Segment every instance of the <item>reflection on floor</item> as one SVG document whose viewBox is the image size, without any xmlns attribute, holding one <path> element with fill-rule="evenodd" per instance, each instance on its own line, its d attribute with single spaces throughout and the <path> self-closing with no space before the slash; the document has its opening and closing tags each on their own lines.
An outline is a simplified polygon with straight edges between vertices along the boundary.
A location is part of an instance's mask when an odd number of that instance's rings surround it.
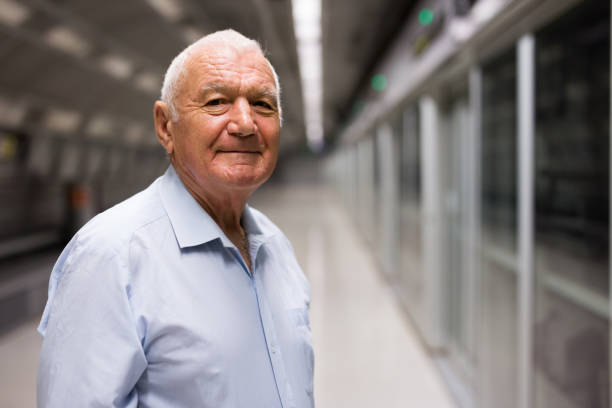
<svg viewBox="0 0 612 408">
<path fill-rule="evenodd" d="M 36 331 L 37 321 L 33 321 L 23 325 L 0 338 L 0 379 L 0 406 L 8 408 L 27 408 L 36 406 L 35 388 L 36 384 L 36 370 L 40 347 L 42 343 L 40 337 Z"/>
<path fill-rule="evenodd" d="M 253 196 L 252 205 L 265 213 L 282 228 L 292 242 L 301 265 L 311 281 L 311 320 L 316 359 L 315 370 L 315 398 L 317 408 L 360 407 L 415 407 L 442 408 L 454 406 L 434 366 L 392 296 L 390 288 L 384 283 L 368 248 L 347 215 L 329 191 L 322 187 L 268 187 Z M 8 408 L 35 407 L 35 373 L 40 344 L 40 340 L 35 330 L 36 322 L 30 322 L 0 338 L 0 406 Z"/>
<path fill-rule="evenodd" d="M 368 248 L 349 217 L 330 192 L 323 188 L 304 187 L 287 189 L 278 188 L 265 190 L 260 196 L 254 197 L 253 206 L 262 210 L 282 229 L 292 242 L 301 265 L 311 283 L 311 322 L 315 352 L 315 398 L 317 408 L 351 407 L 356 408 L 386 407 L 450 407 L 454 406 L 432 362 L 393 297 L 391 289 L 385 284 Z"/>
</svg>

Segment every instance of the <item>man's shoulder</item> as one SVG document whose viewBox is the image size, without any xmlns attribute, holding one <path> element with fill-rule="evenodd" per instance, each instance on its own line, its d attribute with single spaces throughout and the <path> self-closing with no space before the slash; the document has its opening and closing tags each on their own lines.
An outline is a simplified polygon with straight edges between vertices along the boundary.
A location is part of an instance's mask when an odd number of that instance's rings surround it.
<svg viewBox="0 0 612 408">
<path fill-rule="evenodd" d="M 249 205 L 249 209 L 255 221 L 264 234 L 269 235 L 280 235 L 284 237 L 283 233 L 277 225 L 268 217 L 259 210 L 258 210 L 250 206 Z"/>
<path fill-rule="evenodd" d="M 157 190 L 157 181 L 147 188 L 95 216 L 78 231 L 75 238 L 82 246 L 94 245 L 100 249 L 117 251 L 125 246 L 137 231 L 157 222 L 163 222 L 168 219 Z"/>
<path fill-rule="evenodd" d="M 268 237 L 267 241 L 269 245 L 275 246 L 277 250 L 281 250 L 283 254 L 294 256 L 294 251 L 290 241 L 280 228 L 267 216 L 260 211 L 252 207 L 249 207 L 252 216 L 263 234 Z"/>
</svg>

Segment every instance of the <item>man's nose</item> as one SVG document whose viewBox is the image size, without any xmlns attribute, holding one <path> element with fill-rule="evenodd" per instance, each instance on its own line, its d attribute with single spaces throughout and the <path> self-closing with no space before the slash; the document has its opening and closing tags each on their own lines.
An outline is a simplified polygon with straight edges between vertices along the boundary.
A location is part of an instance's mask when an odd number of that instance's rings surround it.
<svg viewBox="0 0 612 408">
<path fill-rule="evenodd" d="M 229 134 L 242 137 L 253 135 L 256 131 L 256 126 L 253 120 L 251 106 L 246 98 L 237 98 L 234 102 L 230 110 L 230 120 L 227 129 Z"/>
</svg>

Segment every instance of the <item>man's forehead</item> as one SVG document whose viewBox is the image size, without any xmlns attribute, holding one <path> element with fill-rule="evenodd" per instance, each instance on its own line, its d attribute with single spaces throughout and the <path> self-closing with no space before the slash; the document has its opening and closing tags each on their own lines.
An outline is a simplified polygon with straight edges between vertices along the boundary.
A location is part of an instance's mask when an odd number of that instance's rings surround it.
<svg viewBox="0 0 612 408">
<path fill-rule="evenodd" d="M 225 43 L 213 43 L 202 46 L 196 49 L 189 59 L 189 63 L 197 68 L 210 69 L 214 70 L 229 69 L 240 71 L 246 71 L 255 70 L 264 72 L 272 77 L 273 75 L 268 62 L 260 50 L 253 46 L 243 46 L 239 47 Z"/>
<path fill-rule="evenodd" d="M 260 93 L 277 92 L 274 76 L 267 61 L 260 51 L 253 49 L 236 50 L 231 47 L 220 47 L 209 50 L 199 50 L 198 54 L 193 54 L 187 63 L 186 78 L 191 87 L 195 86 L 199 94 L 212 91 L 228 91 L 233 88 L 237 91 L 244 86 L 257 88 Z"/>
</svg>

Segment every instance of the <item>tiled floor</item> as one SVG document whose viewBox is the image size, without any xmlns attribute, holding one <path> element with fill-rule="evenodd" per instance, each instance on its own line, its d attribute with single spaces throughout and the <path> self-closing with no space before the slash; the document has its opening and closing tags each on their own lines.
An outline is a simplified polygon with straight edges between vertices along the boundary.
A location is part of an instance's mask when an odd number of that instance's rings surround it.
<svg viewBox="0 0 612 408">
<path fill-rule="evenodd" d="M 311 320 L 316 359 L 315 370 L 315 396 L 317 408 L 406 407 L 450 408 L 454 406 L 432 362 L 392 296 L 391 290 L 383 281 L 369 251 L 351 221 L 330 192 L 321 187 L 297 187 L 289 188 L 271 187 L 257 193 L 252 202 L 253 206 L 262 210 L 285 231 L 292 242 L 301 265 L 311 281 L 312 300 L 311 307 Z M 20 327 L 0 339 L 0 408 L 26 408 L 35 406 L 35 371 L 41 341 L 35 331 L 36 321 Z"/>
</svg>

